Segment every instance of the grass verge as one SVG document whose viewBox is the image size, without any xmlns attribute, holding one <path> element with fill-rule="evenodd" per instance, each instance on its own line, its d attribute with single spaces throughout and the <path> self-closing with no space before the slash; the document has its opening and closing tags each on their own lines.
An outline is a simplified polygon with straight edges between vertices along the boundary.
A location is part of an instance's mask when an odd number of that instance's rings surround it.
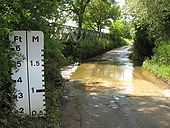
<svg viewBox="0 0 170 128">
<path fill-rule="evenodd" d="M 145 62 L 144 60 L 143 67 L 144 67 L 155 74 L 157 76 L 162 78 L 167 82 L 170 84 L 170 65 L 161 64 L 157 63 L 152 60 L 148 60 L 148 58 Z"/>
</svg>

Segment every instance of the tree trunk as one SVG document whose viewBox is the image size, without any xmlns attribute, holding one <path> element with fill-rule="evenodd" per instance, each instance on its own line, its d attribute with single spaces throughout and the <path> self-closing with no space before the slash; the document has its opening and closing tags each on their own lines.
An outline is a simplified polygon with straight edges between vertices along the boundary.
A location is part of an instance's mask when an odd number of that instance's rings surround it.
<svg viewBox="0 0 170 128">
<path fill-rule="evenodd" d="M 83 16 L 81 15 L 82 16 L 78 16 L 78 31 L 77 40 L 80 40 L 82 27 L 83 20 Z"/>
<path fill-rule="evenodd" d="M 97 24 L 97 30 L 99 33 L 99 38 L 101 34 L 101 29 L 100 24 Z"/>
<path fill-rule="evenodd" d="M 78 24 L 78 28 L 81 29 L 82 29 L 83 17 L 84 16 L 78 16 L 79 19 L 78 22 L 79 20 Z"/>
</svg>

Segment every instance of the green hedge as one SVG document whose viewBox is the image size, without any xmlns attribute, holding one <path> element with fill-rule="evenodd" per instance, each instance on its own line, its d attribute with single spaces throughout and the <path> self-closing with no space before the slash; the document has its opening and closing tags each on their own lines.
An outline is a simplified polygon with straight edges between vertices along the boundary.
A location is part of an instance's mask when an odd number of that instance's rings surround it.
<svg viewBox="0 0 170 128">
<path fill-rule="evenodd" d="M 165 42 L 160 46 L 159 46 L 155 49 L 155 53 L 153 57 L 151 57 L 153 58 L 149 60 L 148 58 L 143 64 L 144 67 L 151 71 L 158 76 L 163 78 L 164 79 L 168 82 L 170 83 L 170 42 Z"/>
<path fill-rule="evenodd" d="M 74 50 L 73 48 L 73 56 L 77 58 L 83 59 L 97 55 L 112 49 L 114 48 L 125 44 L 126 43 L 120 40 L 111 39 L 102 37 L 99 37 L 94 40 L 83 40 L 78 43 L 75 48 Z"/>
</svg>

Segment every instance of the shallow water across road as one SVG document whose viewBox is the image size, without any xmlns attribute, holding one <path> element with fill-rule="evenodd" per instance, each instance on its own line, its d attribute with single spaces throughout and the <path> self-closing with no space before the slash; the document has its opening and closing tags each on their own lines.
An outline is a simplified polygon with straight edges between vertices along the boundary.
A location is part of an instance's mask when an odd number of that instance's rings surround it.
<svg viewBox="0 0 170 128">
<path fill-rule="evenodd" d="M 170 128 L 170 90 L 168 87 L 169 85 L 157 78 L 151 73 L 141 67 L 135 67 L 129 58 L 131 51 L 131 46 L 123 46 L 123 47 L 114 49 L 106 53 L 88 60 L 84 63 L 80 65 L 71 77 L 71 79 L 65 82 L 65 92 L 63 97 L 61 109 L 62 113 L 61 122 L 61 127 L 64 128 Z"/>
</svg>

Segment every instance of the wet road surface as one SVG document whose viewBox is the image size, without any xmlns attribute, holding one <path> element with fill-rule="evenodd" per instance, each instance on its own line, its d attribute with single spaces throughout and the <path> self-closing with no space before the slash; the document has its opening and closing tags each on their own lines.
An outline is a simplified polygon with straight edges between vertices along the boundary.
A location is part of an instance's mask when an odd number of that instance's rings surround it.
<svg viewBox="0 0 170 128">
<path fill-rule="evenodd" d="M 95 57 L 90 59 L 86 62 L 80 65 L 70 78 L 72 79 L 65 81 L 65 92 L 62 101 L 61 110 L 62 114 L 61 119 L 61 128 L 170 128 L 170 92 L 169 85 L 158 79 L 151 73 L 147 71 L 141 67 L 134 67 L 132 62 L 129 60 L 129 56 L 131 47 L 129 46 L 125 46 L 110 51 L 100 56 Z M 69 68 L 71 69 L 76 69 L 74 66 Z M 64 71 L 67 75 L 68 70 Z"/>
</svg>

